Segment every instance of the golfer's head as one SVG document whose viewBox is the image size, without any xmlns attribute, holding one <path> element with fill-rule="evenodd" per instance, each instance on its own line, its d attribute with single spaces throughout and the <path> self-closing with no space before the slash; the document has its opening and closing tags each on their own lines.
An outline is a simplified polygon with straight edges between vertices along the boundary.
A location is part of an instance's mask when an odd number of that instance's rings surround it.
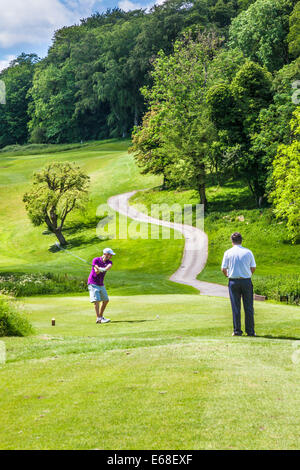
<svg viewBox="0 0 300 470">
<path fill-rule="evenodd" d="M 105 248 L 103 251 L 103 256 L 107 259 L 111 259 L 115 254 L 112 249 L 108 248 Z"/>
<path fill-rule="evenodd" d="M 234 232 L 231 236 L 231 240 L 233 245 L 241 245 L 242 243 L 242 235 L 238 232 Z"/>
</svg>

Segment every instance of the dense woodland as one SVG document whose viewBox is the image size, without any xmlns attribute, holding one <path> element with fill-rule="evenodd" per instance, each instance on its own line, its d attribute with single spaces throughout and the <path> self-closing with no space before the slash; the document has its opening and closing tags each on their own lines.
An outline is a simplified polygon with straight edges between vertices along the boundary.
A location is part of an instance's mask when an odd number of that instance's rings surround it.
<svg viewBox="0 0 300 470">
<path fill-rule="evenodd" d="M 290 238 L 297 241 L 300 229 L 300 143 L 299 85 L 300 73 L 300 2 L 295 0 L 169 0 L 149 11 L 139 10 L 125 12 L 119 9 L 109 10 L 81 20 L 81 24 L 63 28 L 55 32 L 47 57 L 41 60 L 36 54 L 22 54 L 0 73 L 0 78 L 6 85 L 7 103 L 0 106 L 0 148 L 28 142 L 54 144 L 133 136 L 131 149 L 142 172 L 164 175 L 164 187 L 184 187 L 197 189 L 200 201 L 206 205 L 205 184 L 208 172 L 214 174 L 218 181 L 230 174 L 246 181 L 258 206 L 273 203 L 277 216 L 286 219 Z"/>
</svg>

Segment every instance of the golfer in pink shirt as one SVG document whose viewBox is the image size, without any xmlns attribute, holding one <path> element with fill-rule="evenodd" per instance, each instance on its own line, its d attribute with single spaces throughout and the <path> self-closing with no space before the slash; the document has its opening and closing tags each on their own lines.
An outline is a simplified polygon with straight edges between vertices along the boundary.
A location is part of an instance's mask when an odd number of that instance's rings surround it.
<svg viewBox="0 0 300 470">
<path fill-rule="evenodd" d="M 106 323 L 110 322 L 110 319 L 104 318 L 103 314 L 106 308 L 109 301 L 108 295 L 104 285 L 104 278 L 107 271 L 112 268 L 112 263 L 111 258 L 115 254 L 112 249 L 106 247 L 103 251 L 103 255 L 94 259 L 92 263 L 92 269 L 88 279 L 88 288 L 90 295 L 90 302 L 94 303 L 95 307 L 96 317 L 97 315 L 96 323 Z M 100 301 L 102 304 L 100 309 Z"/>
</svg>

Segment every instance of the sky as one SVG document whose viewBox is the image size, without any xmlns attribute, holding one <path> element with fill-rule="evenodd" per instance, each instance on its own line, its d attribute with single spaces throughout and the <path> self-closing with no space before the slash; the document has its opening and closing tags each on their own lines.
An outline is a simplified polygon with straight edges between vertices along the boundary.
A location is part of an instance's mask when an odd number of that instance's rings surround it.
<svg viewBox="0 0 300 470">
<path fill-rule="evenodd" d="M 118 7 L 126 11 L 141 8 L 150 8 L 154 3 L 161 4 L 165 0 L 0 0 L 0 71 L 9 65 L 10 61 L 14 59 L 23 52 L 26 53 L 35 53 L 41 58 L 46 57 L 48 49 L 51 44 L 54 31 L 62 27 L 80 23 L 80 19 L 87 17 L 96 12 L 103 12 L 110 8 Z"/>
</svg>

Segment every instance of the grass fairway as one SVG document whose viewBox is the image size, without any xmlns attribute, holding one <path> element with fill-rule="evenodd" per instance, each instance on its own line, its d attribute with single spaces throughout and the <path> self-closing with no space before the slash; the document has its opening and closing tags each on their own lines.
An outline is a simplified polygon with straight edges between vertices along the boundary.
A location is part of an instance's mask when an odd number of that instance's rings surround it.
<svg viewBox="0 0 300 470">
<path fill-rule="evenodd" d="M 106 325 L 96 325 L 93 310 L 87 297 L 39 297 L 22 299 L 22 306 L 36 329 L 36 335 L 25 338 L 5 338 L 8 362 L 0 366 L 1 399 L 0 428 L 0 449 L 299 449 L 300 421 L 300 354 L 296 354 L 300 336 L 297 307 L 266 303 L 255 303 L 257 338 L 231 337 L 231 309 L 226 299 L 188 295 L 163 295 L 141 296 L 112 296 L 107 315 L 113 321 Z M 56 318 L 56 327 L 51 326 L 51 317 Z"/>
<path fill-rule="evenodd" d="M 261 278 L 272 275 L 286 276 L 299 274 L 300 258 L 299 244 L 293 245 L 287 238 L 287 231 L 285 223 L 277 221 L 269 208 L 259 209 L 255 208 L 254 202 L 249 189 L 240 181 L 227 180 L 222 186 L 217 185 L 208 178 L 207 191 L 209 210 L 205 217 L 204 224 L 204 229 L 208 236 L 209 244 L 208 259 L 205 268 L 198 276 L 199 280 L 227 285 L 227 280 L 221 272 L 220 267 L 224 252 L 231 247 L 230 236 L 233 232 L 238 231 L 242 233 L 244 240 L 243 245 L 252 250 L 255 256 L 257 267 L 254 278 Z M 189 204 L 196 205 L 199 201 L 198 194 L 193 190 L 183 191 L 170 190 L 162 191 L 154 189 L 143 192 L 139 192 L 131 198 L 131 204 L 143 204 L 149 211 L 153 203 L 160 204 L 165 203 L 171 205 L 175 203 L 180 205 Z M 242 220 L 238 219 L 242 216 Z"/>
<path fill-rule="evenodd" d="M 268 303 L 255 303 L 256 338 L 232 337 L 231 308 L 227 299 L 200 296 L 194 288 L 169 282 L 168 277 L 179 267 L 185 240 L 135 239 L 100 241 L 95 230 L 100 216 L 96 209 L 112 195 L 142 188 L 153 188 L 161 183 L 160 177 L 140 175 L 127 151 L 128 141 L 104 141 L 65 151 L 39 154 L 0 154 L 0 260 L 2 272 L 36 272 L 69 273 L 86 279 L 91 268 L 63 252 L 53 250 L 54 238 L 41 227 L 32 227 L 26 214 L 22 198 L 29 186 L 32 173 L 51 161 L 76 161 L 91 177 L 90 201 L 86 211 L 72 214 L 64 231 L 71 253 L 91 261 L 107 244 L 117 252 L 112 270 L 107 277 L 107 285 L 111 300 L 106 314 L 113 321 L 105 325 L 96 325 L 94 312 L 87 295 L 24 297 L 17 303 L 35 328 L 35 334 L 24 338 L 1 338 L 6 348 L 6 363 L 0 363 L 0 449 L 298 449 L 300 442 L 300 332 L 297 307 Z M 292 274 L 297 263 L 297 248 L 284 245 L 282 237 L 277 246 L 264 224 L 246 218 L 255 215 L 245 212 L 245 232 L 256 250 L 259 267 L 268 270 L 273 262 Z M 208 265 L 202 276 L 219 281 L 221 256 L 230 232 L 241 226 L 220 216 L 217 225 L 212 218 L 207 225 L 211 242 Z M 153 194 L 141 193 L 136 197 L 151 202 Z M 209 196 L 218 203 L 218 190 Z M 157 202 L 166 195 L 156 191 Z M 53 316 L 56 320 L 56 327 L 50 326 Z M 180 192 L 177 202 L 184 203 Z M 242 187 L 242 196 L 247 200 L 247 195 Z M 169 196 L 172 203 L 174 196 L 173 191 Z M 257 246 L 255 233 L 259 233 Z"/>
<path fill-rule="evenodd" d="M 176 285 L 167 279 L 177 269 L 181 259 L 185 240 L 144 240 L 131 238 L 127 239 L 103 241 L 98 238 L 96 228 L 102 214 L 97 214 L 97 208 L 106 202 L 110 196 L 135 189 L 150 188 L 162 182 L 160 177 L 140 175 L 133 158 L 127 151 L 129 140 L 113 140 L 91 143 L 85 146 L 66 151 L 30 155 L 0 154 L 0 271 L 34 273 L 39 272 L 66 273 L 87 278 L 91 267 L 61 251 L 57 252 L 52 248 L 57 239 L 45 230 L 46 226 L 33 227 L 26 213 L 22 197 L 30 186 L 33 173 L 39 170 L 49 163 L 60 161 L 76 162 L 91 178 L 89 205 L 83 212 L 79 211 L 72 213 L 67 221 L 64 233 L 69 244 L 68 249 L 77 256 L 89 261 L 102 253 L 102 249 L 109 245 L 117 252 L 114 262 L 114 268 L 110 274 L 110 292 L 117 295 L 127 295 L 161 293 L 193 293 L 198 291 L 188 286 Z M 147 228 L 142 223 L 141 232 Z"/>
</svg>

